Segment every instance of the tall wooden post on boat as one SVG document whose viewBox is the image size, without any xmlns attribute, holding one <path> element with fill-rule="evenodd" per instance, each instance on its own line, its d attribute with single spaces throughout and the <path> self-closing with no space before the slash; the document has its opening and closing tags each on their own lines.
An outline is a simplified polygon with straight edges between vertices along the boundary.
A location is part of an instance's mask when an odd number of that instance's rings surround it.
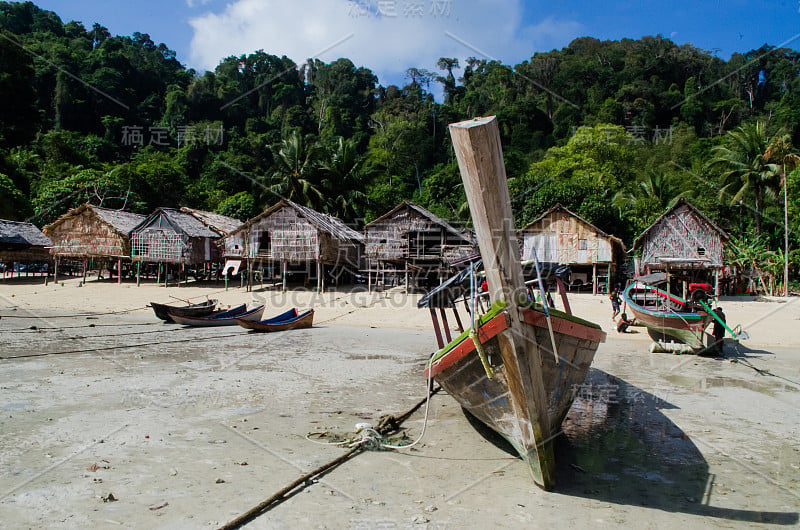
<svg viewBox="0 0 800 530">
<path fill-rule="evenodd" d="M 555 480 L 555 463 L 547 408 L 548 400 L 543 378 L 541 354 L 532 327 L 524 325 L 520 306 L 527 298 L 503 158 L 498 126 L 494 116 L 452 124 L 449 127 L 477 236 L 492 301 L 504 301 L 508 306 L 509 328 L 498 335 L 501 353 L 515 412 L 521 445 L 526 448 L 523 457 L 529 465 L 536 484 L 546 489 L 552 488 Z"/>
</svg>

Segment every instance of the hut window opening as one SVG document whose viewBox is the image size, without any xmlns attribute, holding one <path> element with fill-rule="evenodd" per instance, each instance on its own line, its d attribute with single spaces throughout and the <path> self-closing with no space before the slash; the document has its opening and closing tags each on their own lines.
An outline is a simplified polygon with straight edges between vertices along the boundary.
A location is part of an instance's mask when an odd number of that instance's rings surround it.
<svg viewBox="0 0 800 530">
<path fill-rule="evenodd" d="M 266 252 L 270 250 L 271 242 L 270 233 L 267 231 L 261 231 L 259 239 L 259 251 Z"/>
<path fill-rule="evenodd" d="M 587 239 L 580 239 L 579 242 L 579 250 L 587 250 L 588 246 L 588 242 Z"/>
<path fill-rule="evenodd" d="M 702 257 L 705 256 L 706 250 L 704 247 L 699 247 L 698 246 L 697 251 L 698 256 Z"/>
</svg>

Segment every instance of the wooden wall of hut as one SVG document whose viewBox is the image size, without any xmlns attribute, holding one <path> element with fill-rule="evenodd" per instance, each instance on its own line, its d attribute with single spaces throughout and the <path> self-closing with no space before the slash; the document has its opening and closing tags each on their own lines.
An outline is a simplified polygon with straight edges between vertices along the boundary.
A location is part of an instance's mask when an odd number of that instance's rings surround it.
<svg viewBox="0 0 800 530">
<path fill-rule="evenodd" d="M 538 260 L 545 262 L 578 265 L 607 264 L 614 261 L 612 240 L 606 236 L 599 234 L 595 228 L 582 222 L 576 218 L 560 212 L 554 213 L 526 227 L 524 231 L 523 260 L 533 259 L 533 249 L 536 248 Z"/>
<path fill-rule="evenodd" d="M 445 260 L 445 253 L 461 257 L 474 252 L 474 246 L 463 238 L 452 233 L 448 229 L 408 207 L 397 211 L 389 217 L 374 222 L 366 227 L 365 255 L 368 259 L 388 261 L 408 259 L 417 260 Z"/>
</svg>

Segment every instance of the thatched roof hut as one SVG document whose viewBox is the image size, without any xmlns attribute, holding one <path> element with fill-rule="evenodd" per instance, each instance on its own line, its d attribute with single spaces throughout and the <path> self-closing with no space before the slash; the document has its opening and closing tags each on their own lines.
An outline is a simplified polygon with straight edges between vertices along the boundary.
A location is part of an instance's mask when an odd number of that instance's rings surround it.
<svg viewBox="0 0 800 530">
<path fill-rule="evenodd" d="M 456 229 L 448 222 L 420 206 L 404 200 L 390 211 L 365 226 L 365 255 L 370 263 L 368 273 L 382 273 L 388 266 L 398 273 L 426 275 L 430 273 L 441 274 L 450 264 L 476 252 L 475 244 L 472 236 L 469 232 Z"/>
<path fill-rule="evenodd" d="M 363 246 L 363 236 L 346 225 L 338 218 L 321 213 L 288 200 L 283 199 L 227 235 L 221 243 L 225 257 L 247 259 L 250 268 L 254 262 L 267 263 L 281 263 L 284 286 L 287 264 L 317 264 L 318 287 L 322 288 L 322 266 L 326 265 L 353 272 L 358 270 Z"/>
<path fill-rule="evenodd" d="M 724 244 L 729 238 L 726 232 L 719 227 L 689 202 L 681 198 L 644 231 L 634 242 L 633 248 L 642 250 L 640 266 L 648 270 L 665 268 L 680 269 L 719 269 L 723 267 Z"/>
<path fill-rule="evenodd" d="M 689 202 L 681 198 L 644 231 L 634 242 L 633 250 L 641 249 L 641 256 L 638 260 L 639 271 L 643 273 L 658 271 L 665 271 L 682 277 L 687 281 L 709 281 L 712 272 L 717 280 L 724 263 L 724 244 L 729 238 L 726 232 L 719 227 Z"/>
<path fill-rule="evenodd" d="M 30 223 L 5 220 L 0 220 L 0 262 L 6 263 L 17 262 L 48 261 L 50 257 L 49 248 L 53 242 L 34 225 Z"/>
<path fill-rule="evenodd" d="M 220 214 L 184 207 L 180 208 L 183 213 L 188 213 L 196 217 L 212 230 L 222 235 L 226 235 L 240 227 L 243 223 L 237 219 Z"/>
<path fill-rule="evenodd" d="M 588 284 L 591 280 L 593 293 L 607 291 L 609 284 L 613 283 L 616 269 L 622 260 L 625 247 L 621 239 L 606 233 L 562 205 L 558 204 L 521 229 L 523 245 L 522 260 L 531 260 L 535 249 L 537 258 L 542 262 L 554 263 L 571 266 L 572 274 L 571 283 L 575 285 Z"/>
<path fill-rule="evenodd" d="M 169 208 L 158 208 L 132 230 L 131 236 L 132 260 L 137 261 L 194 265 L 216 260 L 219 256 L 217 247 L 211 243 L 222 236 L 221 228 L 217 231 L 208 226 L 196 213 Z M 223 222 L 232 225 L 239 222 L 230 218 Z M 203 212 L 204 216 L 217 215 Z"/>
<path fill-rule="evenodd" d="M 53 240 L 51 254 L 56 257 L 83 258 L 120 259 L 130 257 L 130 242 L 129 235 L 132 229 L 145 219 L 144 215 L 98 207 L 87 203 L 71 210 L 43 229 L 44 233 Z"/>
</svg>

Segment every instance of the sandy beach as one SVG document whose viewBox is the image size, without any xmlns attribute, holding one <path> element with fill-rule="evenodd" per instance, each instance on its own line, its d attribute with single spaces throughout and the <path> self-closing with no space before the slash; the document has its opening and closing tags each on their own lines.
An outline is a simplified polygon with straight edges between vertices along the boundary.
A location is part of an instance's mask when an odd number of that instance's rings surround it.
<svg viewBox="0 0 800 530">
<path fill-rule="evenodd" d="M 343 447 L 323 444 L 316 432 L 351 436 L 357 423 L 377 424 L 382 415 L 402 413 L 426 395 L 422 366 L 435 347 L 428 312 L 415 308 L 420 294 L 407 295 L 400 289 L 375 293 L 340 289 L 324 292 L 227 289 L 220 284 L 177 287 L 71 279 L 47 285 L 26 279 L 0 281 L 0 519 L 7 528 L 119 528 L 213 528 L 235 518 L 305 473 L 344 453 Z M 534 486 L 523 463 L 494 436 L 473 425 L 453 400 L 443 392 L 431 397 L 424 437 L 413 449 L 364 452 L 252 522 L 251 528 L 514 528 L 551 525 L 612 526 L 626 525 L 647 528 L 797 526 L 800 495 L 800 300 L 722 301 L 729 323 L 742 325 L 752 337 L 742 344 L 727 343 L 725 359 L 648 353 L 649 337 L 642 327 L 624 335 L 614 332 L 609 301 L 604 295 L 574 294 L 569 297 L 575 314 L 601 324 L 608 334 L 567 420 L 556 450 L 559 468 L 556 491 L 544 492 Z M 168 303 L 174 299 L 216 298 L 224 305 L 266 303 L 265 317 L 293 306 L 316 308 L 313 329 L 265 335 L 234 328 L 190 329 L 158 322 L 147 305 L 151 301 Z M 403 424 L 410 441 L 419 437 L 425 422 L 424 406 Z"/>
</svg>

